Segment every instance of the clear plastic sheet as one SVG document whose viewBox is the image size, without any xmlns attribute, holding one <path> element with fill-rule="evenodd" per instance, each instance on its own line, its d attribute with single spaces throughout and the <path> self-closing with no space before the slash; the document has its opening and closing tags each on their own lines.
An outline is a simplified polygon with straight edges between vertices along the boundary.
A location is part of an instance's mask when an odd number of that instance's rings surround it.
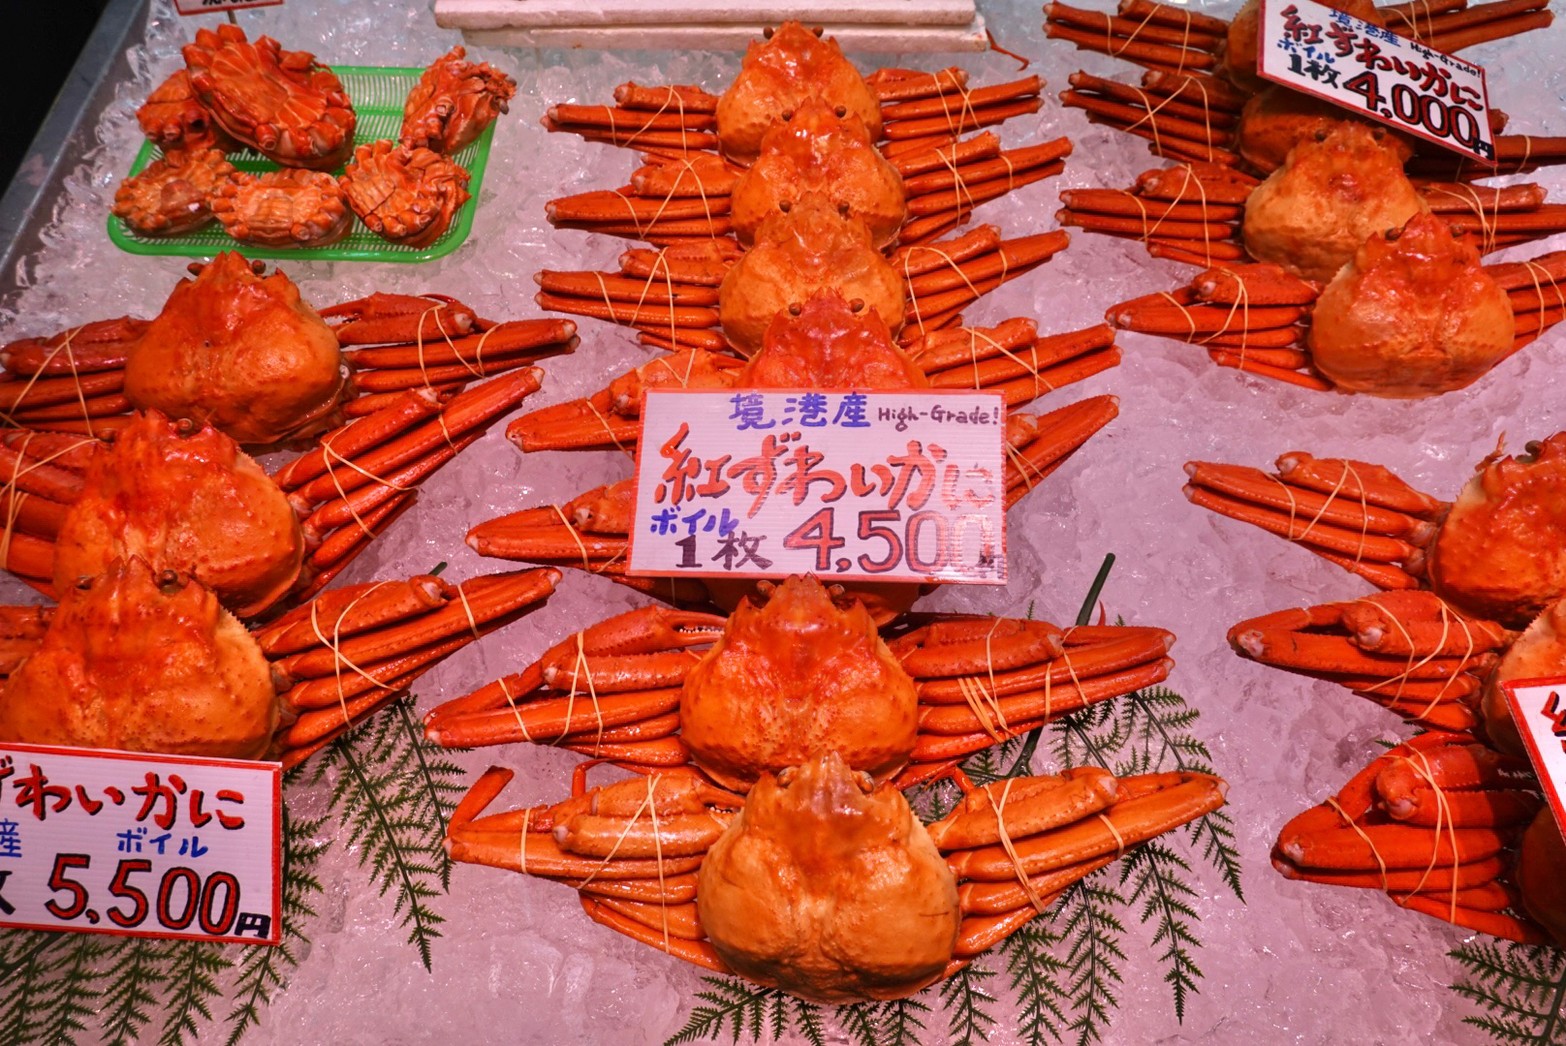
<svg viewBox="0 0 1566 1046">
<path fill-rule="evenodd" d="M 1312 393 L 1218 369 L 1194 346 L 1124 334 L 1122 366 L 1042 401 L 1044 407 L 1107 391 L 1120 395 L 1121 416 L 1010 515 L 1010 586 L 941 591 L 926 607 L 1070 618 L 1106 551 L 1120 557 L 1103 596 L 1109 616 L 1170 628 L 1179 636 L 1172 685 L 1205 713 L 1200 728 L 1227 780 L 1245 866 L 1243 906 L 1205 872 L 1197 961 L 1205 975 L 1180 1025 L 1145 932 L 1133 925 L 1112 1038 L 1126 1042 L 1482 1041 L 1461 1019 L 1474 1011 L 1447 987 L 1460 972 L 1446 954 L 1465 933 L 1396 909 L 1380 894 L 1287 882 L 1271 871 L 1266 854 L 1282 822 L 1334 790 L 1379 750 L 1375 739 L 1406 734 L 1390 714 L 1334 688 L 1252 665 L 1229 652 L 1223 633 L 1234 621 L 1266 611 L 1362 595 L 1365 584 L 1287 543 L 1191 507 L 1180 493 L 1187 459 L 1266 465 L 1289 449 L 1382 462 L 1422 489 L 1449 497 L 1502 436 L 1512 451 L 1561 427 L 1566 328 L 1556 329 L 1466 391 L 1416 403 Z M 445 919 L 428 974 L 345 842 L 337 844 L 319 868 L 327 889 L 307 953 L 249 1041 L 363 1043 L 434 1041 L 659 1043 L 680 1027 L 701 984 L 698 971 L 590 923 L 566 888 L 464 864 L 434 907 Z M 427 265 L 282 264 L 318 306 L 379 290 L 457 294 L 493 319 L 535 316 L 535 270 L 611 268 L 624 242 L 547 226 L 543 202 L 556 195 L 619 184 L 634 165 L 630 153 L 543 131 L 538 118 L 551 102 L 603 102 L 623 80 L 724 85 L 738 68 L 738 55 L 487 51 L 478 55 L 516 76 L 520 92 L 498 128 L 474 234 L 455 254 Z M 50 331 L 88 319 L 155 312 L 184 268 L 181 262 L 120 254 L 104 235 L 104 212 L 139 140 L 132 110 L 179 62 L 178 49 L 206 19 L 174 17 L 161 2 L 109 107 L 85 116 L 94 133 L 46 210 L 45 249 L 22 259 L 0 321 L 0 340 Z M 629 471 L 613 454 L 518 454 L 497 429 L 423 487 L 418 504 L 352 568 L 352 580 L 408 575 L 448 560 L 454 579 L 505 567 L 472 554 L 459 539 L 470 524 L 515 509 L 563 499 Z M 1140 140 L 1092 125 L 1054 99 L 1073 69 L 1128 76 L 1131 67 L 1044 38 L 1035 2 L 982 4 L 998 42 L 1030 58 L 1049 84 L 1044 112 L 1004 125 L 1008 145 L 1070 135 L 1076 146 L 1063 177 L 1028 187 L 979 211 L 1011 235 L 1052 228 L 1061 188 L 1127 185 L 1138 171 L 1161 165 Z M 1077 232 L 1064 254 L 970 309 L 970 323 L 1033 315 L 1046 333 L 1092 325 L 1113 302 L 1180 284 L 1190 269 L 1148 259 L 1138 244 Z M 239 13 L 240 26 L 340 64 L 424 65 L 459 39 L 434 27 L 428 6 L 383 0 L 293 3 Z M 519 667 L 571 630 L 641 601 L 608 581 L 569 571 L 549 606 L 438 667 L 415 687 L 421 711 Z M 1489 68 L 1492 103 L 1512 114 L 1511 131 L 1566 134 L 1559 27 L 1468 52 Z M 546 383 L 527 408 L 586 394 L 643 357 L 629 335 L 606 324 L 583 320 L 578 353 L 545 363 Z M 514 805 L 565 796 L 574 755 L 520 745 L 457 755 L 475 774 L 493 761 L 520 771 L 506 798 Z M 1013 60 L 994 54 L 954 58 L 983 83 L 1015 76 Z M 328 782 L 293 797 L 303 814 L 324 806 Z M 1562 199 L 1566 173 L 1534 175 Z M 1561 245 L 1547 242 L 1507 253 L 1525 258 Z M 936 55 L 906 61 L 927 69 L 950 63 Z M 1014 1025 L 1003 1002 L 995 1042 Z M 26 602 L 27 589 L 9 584 L 6 597 Z"/>
</svg>

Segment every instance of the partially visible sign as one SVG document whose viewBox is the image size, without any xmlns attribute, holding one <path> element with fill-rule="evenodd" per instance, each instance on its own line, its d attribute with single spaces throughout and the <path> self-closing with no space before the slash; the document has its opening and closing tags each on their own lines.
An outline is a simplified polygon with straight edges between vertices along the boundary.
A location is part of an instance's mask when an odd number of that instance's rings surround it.
<svg viewBox="0 0 1566 1046">
<path fill-rule="evenodd" d="M 1563 793 L 1566 789 L 1566 676 L 1540 679 L 1518 680 L 1501 683 L 1511 713 L 1525 744 L 1558 824 L 1566 825 L 1566 805 L 1563 801 Z"/>
<path fill-rule="evenodd" d="M 1262 0 L 1257 70 L 1262 77 L 1326 100 L 1491 165 L 1496 161 L 1483 68 L 1312 0 Z"/>
<path fill-rule="evenodd" d="M 0 925 L 47 930 L 67 930 L 258 944 L 280 942 L 281 772 L 279 764 L 7 744 L 0 746 Z"/>
<path fill-rule="evenodd" d="M 1003 397 L 997 392 L 832 392 L 806 390 L 754 391 L 650 390 L 645 400 L 638 456 L 636 511 L 628 567 L 631 574 L 762 577 L 801 573 L 892 581 L 1005 583 Z"/>
<path fill-rule="evenodd" d="M 191 15 L 248 8 L 272 6 L 280 6 L 285 0 L 174 0 L 175 9 L 179 15 Z"/>
</svg>

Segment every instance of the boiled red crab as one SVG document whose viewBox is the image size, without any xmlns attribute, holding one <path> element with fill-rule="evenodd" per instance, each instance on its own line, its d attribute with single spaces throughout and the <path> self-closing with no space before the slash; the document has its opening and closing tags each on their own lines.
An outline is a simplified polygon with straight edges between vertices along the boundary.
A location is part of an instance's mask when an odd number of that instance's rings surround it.
<svg viewBox="0 0 1566 1046">
<path fill-rule="evenodd" d="M 1065 712 L 1163 678 L 1168 634 L 1156 629 L 1098 627 L 1063 631 L 1042 622 L 972 617 L 931 620 L 885 643 L 866 609 L 807 578 L 791 578 L 742 604 L 730 619 L 649 608 L 606 621 L 558 644 L 531 667 L 432 711 L 426 729 L 439 743 L 461 747 L 521 740 L 560 745 L 639 770 L 647 776 L 591 790 L 554 806 L 483 815 L 512 775 L 492 769 L 475 784 L 452 818 L 448 843 L 453 858 L 558 879 L 578 889 L 592 918 L 711 970 L 734 972 L 819 1002 L 903 997 L 950 973 L 1042 911 L 1058 892 L 1136 844 L 1222 805 L 1223 783 L 1202 774 L 1147 775 L 1123 779 L 1089 768 L 973 789 L 955 812 L 925 830 L 895 787 L 947 774 L 960 758 Z"/>
<path fill-rule="evenodd" d="M 194 148 L 187 151 L 170 150 L 139 173 L 126 179 L 116 190 L 112 213 L 141 235 L 178 235 L 204 226 L 213 219 L 212 202 L 219 188 L 233 176 L 235 171 L 222 152 L 215 148 Z"/>
<path fill-rule="evenodd" d="M 427 247 L 445 234 L 457 212 L 468 199 L 469 172 L 440 154 L 424 147 L 410 147 L 383 140 L 360 146 L 341 177 L 341 187 L 348 204 L 370 231 L 390 241 L 413 247 Z"/>
<path fill-rule="evenodd" d="M 340 166 L 351 152 L 356 118 L 352 105 L 334 73 L 305 51 L 284 51 L 276 40 L 263 36 L 252 43 L 237 25 L 223 24 L 214 29 L 198 29 L 194 42 L 182 48 L 192 89 L 223 131 L 281 165 L 327 170 Z"/>
<path fill-rule="evenodd" d="M 507 435 L 524 450 L 633 447 L 639 438 L 641 403 L 647 387 L 724 388 L 987 388 L 1004 393 L 1008 408 L 1114 365 L 1119 359 L 1106 327 L 1050 338 L 1038 338 L 1031 324 L 1016 320 L 995 329 L 944 331 L 915 344 L 912 354 L 898 349 L 875 310 L 845 300 L 836 291 L 819 291 L 791 313 L 786 311 L 771 322 L 762 350 L 744 364 L 718 353 L 687 350 L 644 364 L 593 396 L 532 412 L 512 422 Z M 581 567 L 653 593 L 683 600 L 713 594 L 712 586 L 684 579 L 677 585 L 624 575 L 634 484 L 628 480 L 590 491 L 563 506 L 526 509 L 474 527 L 467 540 L 482 555 Z M 1013 412 L 1006 417 L 1006 504 L 1020 498 L 1116 415 L 1117 400 L 1099 395 L 1042 416 Z M 892 607 L 905 607 L 917 592 L 913 586 L 893 585 L 883 594 Z"/>
<path fill-rule="evenodd" d="M 0 627 L 7 637 L 0 660 L 0 741 L 246 758 L 277 757 L 288 767 L 303 761 L 367 714 L 399 695 L 424 671 L 475 639 L 519 616 L 551 593 L 558 573 L 545 570 L 474 578 L 458 587 L 427 575 L 400 582 L 375 582 L 333 591 L 252 634 L 204 586 L 179 570 L 155 570 L 138 556 L 111 561 L 100 574 L 65 588 L 58 608 L 0 608 Z"/>
<path fill-rule="evenodd" d="M 184 283 L 156 322 L 125 319 L 90 324 L 49 338 L 12 342 L 0 354 L 11 380 L 0 382 L 0 400 L 23 430 L 5 434 L 0 459 L 6 482 L 0 493 L 9 508 L 4 566 L 36 585 L 70 582 L 71 574 L 58 576 L 54 545 L 69 507 L 85 497 L 102 503 L 120 520 L 108 529 L 128 532 L 155 525 L 139 512 L 190 508 L 190 496 L 178 491 L 187 478 L 164 473 L 186 459 L 186 451 L 138 450 L 140 439 L 134 406 L 193 423 L 181 435 L 172 427 L 165 438 L 208 446 L 220 463 L 245 459 L 213 434 L 198 434 L 204 422 L 245 444 L 266 446 L 315 434 L 315 448 L 277 468 L 274 478 L 305 533 L 306 558 L 260 586 L 268 599 L 303 597 L 328 583 L 373 536 L 412 503 L 418 483 L 482 435 L 488 426 L 538 388 L 540 373 L 526 364 L 572 347 L 573 325 L 552 320 L 490 324 L 453 299 L 377 295 L 315 314 L 281 274 L 262 278 L 236 255 L 222 255 L 195 280 Z M 121 474 L 114 465 L 99 465 L 100 480 L 87 480 L 94 456 L 113 461 L 126 454 L 138 467 Z M 103 442 L 126 430 L 134 434 L 128 445 L 111 451 Z M 199 519 L 188 525 L 199 535 L 219 524 Z M 260 597 L 253 593 L 234 597 L 244 606 Z"/>
<path fill-rule="evenodd" d="M 136 112 L 138 122 L 144 134 L 166 154 L 171 151 L 191 151 L 214 148 L 226 153 L 239 147 L 216 122 L 210 111 L 198 100 L 186 69 L 179 69 L 150 93 L 146 101 Z"/>
<path fill-rule="evenodd" d="M 339 241 L 348 231 L 351 219 L 345 192 L 336 179 L 324 172 L 291 168 L 254 175 L 240 172 L 216 188 L 210 207 L 230 237 L 240 243 L 277 247 L 323 247 Z"/>
<path fill-rule="evenodd" d="M 1229 640 L 1241 656 L 1341 685 L 1430 730 L 1381 756 L 1328 802 L 1295 818 L 1282 830 L 1273 864 L 1291 878 L 1385 890 L 1401 905 L 1473 929 L 1538 944 L 1562 927 L 1562 900 L 1545 870 L 1562 847 L 1502 695 L 1504 681 L 1556 677 L 1566 672 L 1566 543 L 1561 540 L 1566 434 L 1529 447 L 1522 459 L 1492 454 L 1451 504 L 1420 493 L 1378 465 L 1292 453 L 1279 459 L 1277 475 L 1223 464 L 1191 463 L 1187 493 L 1193 502 L 1300 542 L 1388 591 L 1352 601 L 1275 612 L 1235 624 Z"/>
<path fill-rule="evenodd" d="M 427 68 L 407 97 L 399 141 L 413 150 L 423 148 L 450 155 L 474 141 L 497 116 L 507 112 L 516 91 L 516 81 L 487 63 L 467 61 L 464 47 L 457 45 Z"/>
<path fill-rule="evenodd" d="M 1411 217 L 1405 225 L 1370 236 L 1325 287 L 1268 264 L 1223 264 L 1206 270 L 1177 291 L 1148 295 L 1112 306 L 1106 317 L 1119 328 L 1170 337 L 1203 346 L 1216 363 L 1310 389 L 1351 391 L 1400 398 L 1428 396 L 1466 387 L 1566 317 L 1566 255 L 1556 251 L 1528 261 L 1481 265 L 1474 245 L 1465 237 L 1455 237 L 1437 215 Z"/>
</svg>

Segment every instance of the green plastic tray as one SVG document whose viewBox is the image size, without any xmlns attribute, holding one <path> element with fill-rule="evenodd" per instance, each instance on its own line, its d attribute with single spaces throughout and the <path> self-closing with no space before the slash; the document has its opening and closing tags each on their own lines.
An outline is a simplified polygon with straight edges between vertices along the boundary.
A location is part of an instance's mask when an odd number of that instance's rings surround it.
<svg viewBox="0 0 1566 1046">
<path fill-rule="evenodd" d="M 450 253 L 465 241 L 471 230 L 494 130 L 493 122 L 478 138 L 456 154 L 453 159 L 470 173 L 470 196 L 443 237 L 423 248 L 397 245 L 378 237 L 355 218 L 348 233 L 333 245 L 314 248 L 281 248 L 237 243 L 218 222 L 179 236 L 157 237 L 139 235 L 111 213 L 106 224 L 110 238 L 121 249 L 133 254 L 206 258 L 225 250 L 237 249 L 254 258 L 408 263 L 435 259 Z M 395 139 L 400 132 L 406 95 L 423 72 L 420 68 L 336 66 L 332 68 L 342 82 L 357 112 L 354 146 L 382 139 Z M 278 165 L 250 149 L 228 155 L 236 170 L 257 173 L 278 169 Z M 136 175 L 162 154 L 150 141 L 143 144 L 128 174 Z"/>
</svg>

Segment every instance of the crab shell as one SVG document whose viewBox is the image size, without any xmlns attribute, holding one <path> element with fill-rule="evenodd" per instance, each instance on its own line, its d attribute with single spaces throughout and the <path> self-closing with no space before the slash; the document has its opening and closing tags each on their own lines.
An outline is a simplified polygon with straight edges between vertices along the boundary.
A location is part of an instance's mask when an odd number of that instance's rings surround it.
<svg viewBox="0 0 1566 1046">
<path fill-rule="evenodd" d="M 1560 872 L 1566 865 L 1566 843 L 1550 806 L 1545 804 L 1521 837 L 1515 878 L 1523 906 L 1534 919 L 1550 933 L 1557 943 L 1566 943 L 1566 879 Z"/>
<path fill-rule="evenodd" d="M 1520 628 L 1566 594 L 1566 431 L 1529 446 L 1527 457 L 1493 455 L 1481 463 L 1475 476 L 1464 486 L 1437 534 L 1428 559 L 1427 570 L 1432 589 L 1467 612 Z"/>
<path fill-rule="evenodd" d="M 681 735 L 697 764 L 722 785 L 740 790 L 764 771 L 776 772 L 805 762 L 812 754 L 833 748 L 853 768 L 884 780 L 906 764 L 916 742 L 918 701 L 914 683 L 880 637 L 874 620 L 857 600 L 840 609 L 815 577 L 791 577 L 772 587 L 764 607 L 747 600 L 736 607 L 721 638 L 686 676 L 680 710 Z"/>
<path fill-rule="evenodd" d="M 754 246 L 730 269 L 719 288 L 719 318 L 725 334 L 737 350 L 748 357 L 756 352 L 773 317 L 808 298 L 817 288 L 834 287 L 847 299 L 858 299 L 879 314 L 894 335 L 902 328 L 906 306 L 904 280 L 874 246 L 870 232 L 860 220 L 842 212 L 820 193 L 808 192 L 786 210 L 771 214 L 759 227 Z"/>
<path fill-rule="evenodd" d="M 1513 350 L 1515 320 L 1508 296 L 1481 267 L 1478 251 L 1467 242 L 1454 239 L 1447 223 L 1436 217 L 1420 213 L 1401 228 L 1370 236 L 1321 294 L 1313 310 L 1309 338 L 1313 364 L 1340 389 L 1398 398 L 1423 397 L 1463 388 L 1479 378 Z"/>
<path fill-rule="evenodd" d="M 215 148 L 199 148 L 186 152 L 170 150 L 139 173 L 124 180 L 116 190 L 112 213 L 141 235 L 178 235 L 199 228 L 213 219 L 211 203 L 215 194 L 236 173 L 222 151 Z"/>
<path fill-rule="evenodd" d="M 342 176 L 341 185 L 349 205 L 370 230 L 390 241 L 413 247 L 426 247 L 446 233 L 456 213 L 468 201 L 468 172 L 439 153 L 423 147 L 411 148 L 384 139 L 360 146 Z"/>
<path fill-rule="evenodd" d="M 122 429 L 111 447 L 95 455 L 84 476 L 82 495 L 65 514 L 55 544 L 54 577 L 56 592 L 69 591 L 80 578 L 101 575 L 112 562 L 134 556 L 156 572 L 171 569 L 194 577 L 237 615 L 250 617 L 269 607 L 292 588 L 304 563 L 305 544 L 298 518 L 281 489 L 230 439 L 211 427 L 173 421 L 151 411 Z"/>
<path fill-rule="evenodd" d="M 731 86 L 721 95 L 716 107 L 717 134 L 723 154 L 744 164 L 756 160 L 766 131 L 786 113 L 797 112 L 807 99 L 818 98 L 859 116 L 874 141 L 883 133 L 879 98 L 844 55 L 835 40 L 806 29 L 798 21 L 785 21 L 763 42 L 752 42 L 747 49 L 740 72 Z"/>
<path fill-rule="evenodd" d="M 1405 175 L 1406 146 L 1380 129 L 1345 122 L 1296 145 L 1283 165 L 1252 191 L 1245 207 L 1243 233 L 1246 249 L 1259 260 L 1276 263 L 1297 276 L 1323 281 L 1330 280 L 1369 236 L 1403 226 L 1416 214 L 1429 214 L 1429 207 Z"/>
<path fill-rule="evenodd" d="M 262 35 L 252 44 L 238 26 L 222 23 L 215 29 L 198 29 L 194 42 L 182 48 L 193 90 L 225 132 L 283 166 L 330 170 L 342 164 L 351 150 L 356 118 L 352 105 L 334 73 L 305 51 L 283 51 L 276 40 Z"/>
<path fill-rule="evenodd" d="M 881 155 L 859 115 L 813 97 L 765 133 L 758 160 L 736 181 L 731 194 L 731 219 L 740 244 L 750 246 L 762 222 L 786 202 L 791 204 L 805 192 L 820 192 L 836 207 L 845 207 L 868 226 L 874 246 L 881 250 L 895 240 L 907 216 L 905 191 L 900 173 Z"/>
<path fill-rule="evenodd" d="M 1502 687 L 1502 682 L 1560 676 L 1566 668 L 1566 600 L 1554 604 L 1540 615 L 1513 641 L 1486 680 L 1480 696 L 1480 709 L 1486 737 L 1490 744 L 1506 754 L 1526 758 L 1528 754 Z"/>
<path fill-rule="evenodd" d="M 214 148 L 227 152 L 238 148 L 238 144 L 218 126 L 211 113 L 199 100 L 190 82 L 187 70 L 180 68 L 155 89 L 135 114 L 144 135 L 164 151 L 187 151 Z"/>
<path fill-rule="evenodd" d="M 515 80 L 488 64 L 467 61 L 465 49 L 459 45 L 437 60 L 424 72 L 406 99 L 399 141 L 410 148 L 426 148 L 439 153 L 452 154 L 474 141 L 499 114 L 506 113 L 517 88 Z"/>
<path fill-rule="evenodd" d="M 212 201 L 212 211 L 232 238 L 242 243 L 276 247 L 322 247 L 339 241 L 348 231 L 351 219 L 344 193 L 335 178 L 323 172 L 296 168 L 286 168 L 258 175 L 238 173 L 220 187 Z"/>
<path fill-rule="evenodd" d="M 1234 146 L 1247 162 L 1266 175 L 1283 166 L 1291 149 L 1299 143 L 1327 133 L 1341 124 L 1353 122 L 1372 128 L 1378 125 L 1355 116 L 1348 110 L 1321 99 L 1274 84 L 1269 84 L 1245 103 L 1234 129 Z M 1405 138 L 1394 134 L 1395 139 L 1406 142 Z"/>
<path fill-rule="evenodd" d="M 263 445 L 312 434 L 329 427 L 345 389 L 346 376 L 336 336 L 318 314 L 300 299 L 297 287 L 280 272 L 262 278 L 240 254 L 225 251 L 200 270 L 196 278 L 181 281 L 126 360 L 124 394 L 134 407 L 211 424 L 242 444 Z"/>
<path fill-rule="evenodd" d="M 279 720 L 279 706 L 271 668 L 250 633 L 204 587 L 170 571 L 156 576 L 144 561 L 136 558 L 117 562 L 85 587 L 67 588 L 38 647 L 0 689 L 0 741 L 251 759 L 265 755 Z"/>
<path fill-rule="evenodd" d="M 740 975 L 813 1001 L 829 1003 L 905 997 L 940 977 L 952 957 L 961 919 L 954 874 L 901 793 L 887 784 L 876 788 L 866 775 L 853 772 L 833 750 L 794 768 L 760 777 L 740 814 L 707 853 L 696 884 L 699 923 L 722 959 Z"/>
</svg>

